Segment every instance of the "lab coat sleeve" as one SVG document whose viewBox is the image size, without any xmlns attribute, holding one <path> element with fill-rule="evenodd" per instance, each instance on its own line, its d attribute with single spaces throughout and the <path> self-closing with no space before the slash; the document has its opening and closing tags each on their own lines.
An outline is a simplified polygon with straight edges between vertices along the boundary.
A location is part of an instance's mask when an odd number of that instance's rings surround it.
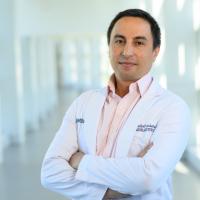
<svg viewBox="0 0 200 200">
<path fill-rule="evenodd" d="M 68 162 L 70 158 L 78 149 L 77 133 L 76 129 L 75 118 L 77 106 L 77 99 L 69 109 L 66 113 L 61 126 L 51 144 L 47 152 L 43 161 L 41 172 L 41 182 L 43 186 L 51 190 L 59 193 L 69 198 L 78 200 L 81 199 L 102 199 L 107 188 L 104 186 L 97 184 L 93 184 L 78 180 L 75 178 L 76 170 L 71 167 Z"/>
<path fill-rule="evenodd" d="M 155 142 L 153 146 L 144 157 L 132 157 L 110 158 L 105 158 L 93 155 L 85 155 L 81 161 L 77 172 L 76 177 L 79 180 L 97 184 L 103 184 L 112 189 L 125 194 L 137 195 L 144 194 L 147 192 L 152 192 L 159 188 L 167 179 L 171 174 L 177 163 L 180 159 L 186 147 L 188 139 L 190 126 L 190 115 L 188 107 L 181 101 L 173 101 L 163 113 L 162 116 L 158 122 L 153 142 Z"/>
</svg>

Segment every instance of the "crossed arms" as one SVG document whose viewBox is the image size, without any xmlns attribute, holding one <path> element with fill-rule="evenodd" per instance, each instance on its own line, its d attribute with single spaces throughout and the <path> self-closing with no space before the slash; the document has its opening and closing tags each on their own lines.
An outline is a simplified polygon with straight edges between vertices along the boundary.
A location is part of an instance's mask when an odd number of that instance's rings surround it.
<svg viewBox="0 0 200 200">
<path fill-rule="evenodd" d="M 79 151 L 77 152 L 71 156 L 69 163 L 73 168 L 77 170 L 80 162 L 82 159 L 84 155 L 84 153 Z M 120 193 L 120 192 L 115 191 L 111 189 L 107 189 L 106 193 L 105 194 L 103 199 L 117 199 L 127 197 L 130 195 Z M 153 145 L 153 143 L 149 143 L 138 155 L 138 157 L 143 157 Z"/>
<path fill-rule="evenodd" d="M 144 155 L 136 157 L 112 158 L 106 159 L 102 157 L 87 154 L 80 158 L 81 162 L 74 157 L 79 150 L 77 130 L 75 122 L 74 123 L 76 106 L 74 103 L 66 114 L 62 124 L 48 150 L 44 159 L 41 172 L 41 181 L 43 186 L 60 193 L 72 199 L 94 199 L 98 200 L 109 197 L 109 195 L 121 195 L 125 194 L 136 195 L 141 195 L 147 192 L 155 191 L 170 175 L 181 156 L 187 144 L 190 120 L 189 119 L 188 113 L 182 105 L 177 104 L 171 105 L 167 112 L 163 116 L 159 123 L 155 133 L 156 135 L 153 146 L 145 152 L 144 148 Z"/>
</svg>

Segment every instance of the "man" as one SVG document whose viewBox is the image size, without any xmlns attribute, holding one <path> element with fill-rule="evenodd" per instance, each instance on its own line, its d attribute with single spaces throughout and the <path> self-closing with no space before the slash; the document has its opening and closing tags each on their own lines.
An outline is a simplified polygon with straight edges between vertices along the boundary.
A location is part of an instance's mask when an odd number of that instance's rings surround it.
<svg viewBox="0 0 200 200">
<path fill-rule="evenodd" d="M 106 89 L 89 91 L 83 94 L 75 100 L 66 113 L 63 122 L 45 156 L 41 173 L 41 180 L 43 185 L 52 190 L 60 193 L 72 199 L 86 199 L 90 200 L 111 199 L 156 200 L 172 200 L 171 181 L 171 174 L 176 164 L 180 159 L 183 153 L 187 143 L 190 123 L 189 111 L 185 103 L 178 97 L 174 94 L 166 90 L 162 89 L 149 72 L 160 50 L 160 29 L 156 21 L 145 11 L 138 9 L 130 9 L 119 13 L 113 20 L 110 25 L 107 34 L 110 60 L 114 73 L 111 77 Z"/>
</svg>

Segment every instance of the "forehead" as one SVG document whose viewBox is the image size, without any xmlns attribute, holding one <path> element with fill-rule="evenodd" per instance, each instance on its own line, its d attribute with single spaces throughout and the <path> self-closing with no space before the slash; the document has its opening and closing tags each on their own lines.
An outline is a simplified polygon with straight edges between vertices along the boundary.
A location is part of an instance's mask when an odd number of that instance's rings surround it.
<svg viewBox="0 0 200 200">
<path fill-rule="evenodd" d="M 139 17 L 124 17 L 120 19 L 115 23 L 115 24 L 111 33 L 111 39 L 114 35 L 119 34 L 120 34 L 126 37 L 131 36 L 131 37 L 144 36 L 148 38 L 152 38 L 151 30 L 149 22 Z"/>
</svg>

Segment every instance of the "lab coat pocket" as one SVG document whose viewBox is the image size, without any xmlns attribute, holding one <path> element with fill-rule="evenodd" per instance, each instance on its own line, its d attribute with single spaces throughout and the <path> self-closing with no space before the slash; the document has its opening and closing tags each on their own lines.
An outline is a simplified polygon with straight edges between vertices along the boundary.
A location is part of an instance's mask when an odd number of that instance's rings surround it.
<svg viewBox="0 0 200 200">
<path fill-rule="evenodd" d="M 136 132 L 133 137 L 130 147 L 129 151 L 128 156 L 132 157 L 134 156 L 138 156 L 138 155 L 151 141 L 153 134 L 151 131 L 141 132 L 143 131 L 136 131 Z"/>
</svg>

